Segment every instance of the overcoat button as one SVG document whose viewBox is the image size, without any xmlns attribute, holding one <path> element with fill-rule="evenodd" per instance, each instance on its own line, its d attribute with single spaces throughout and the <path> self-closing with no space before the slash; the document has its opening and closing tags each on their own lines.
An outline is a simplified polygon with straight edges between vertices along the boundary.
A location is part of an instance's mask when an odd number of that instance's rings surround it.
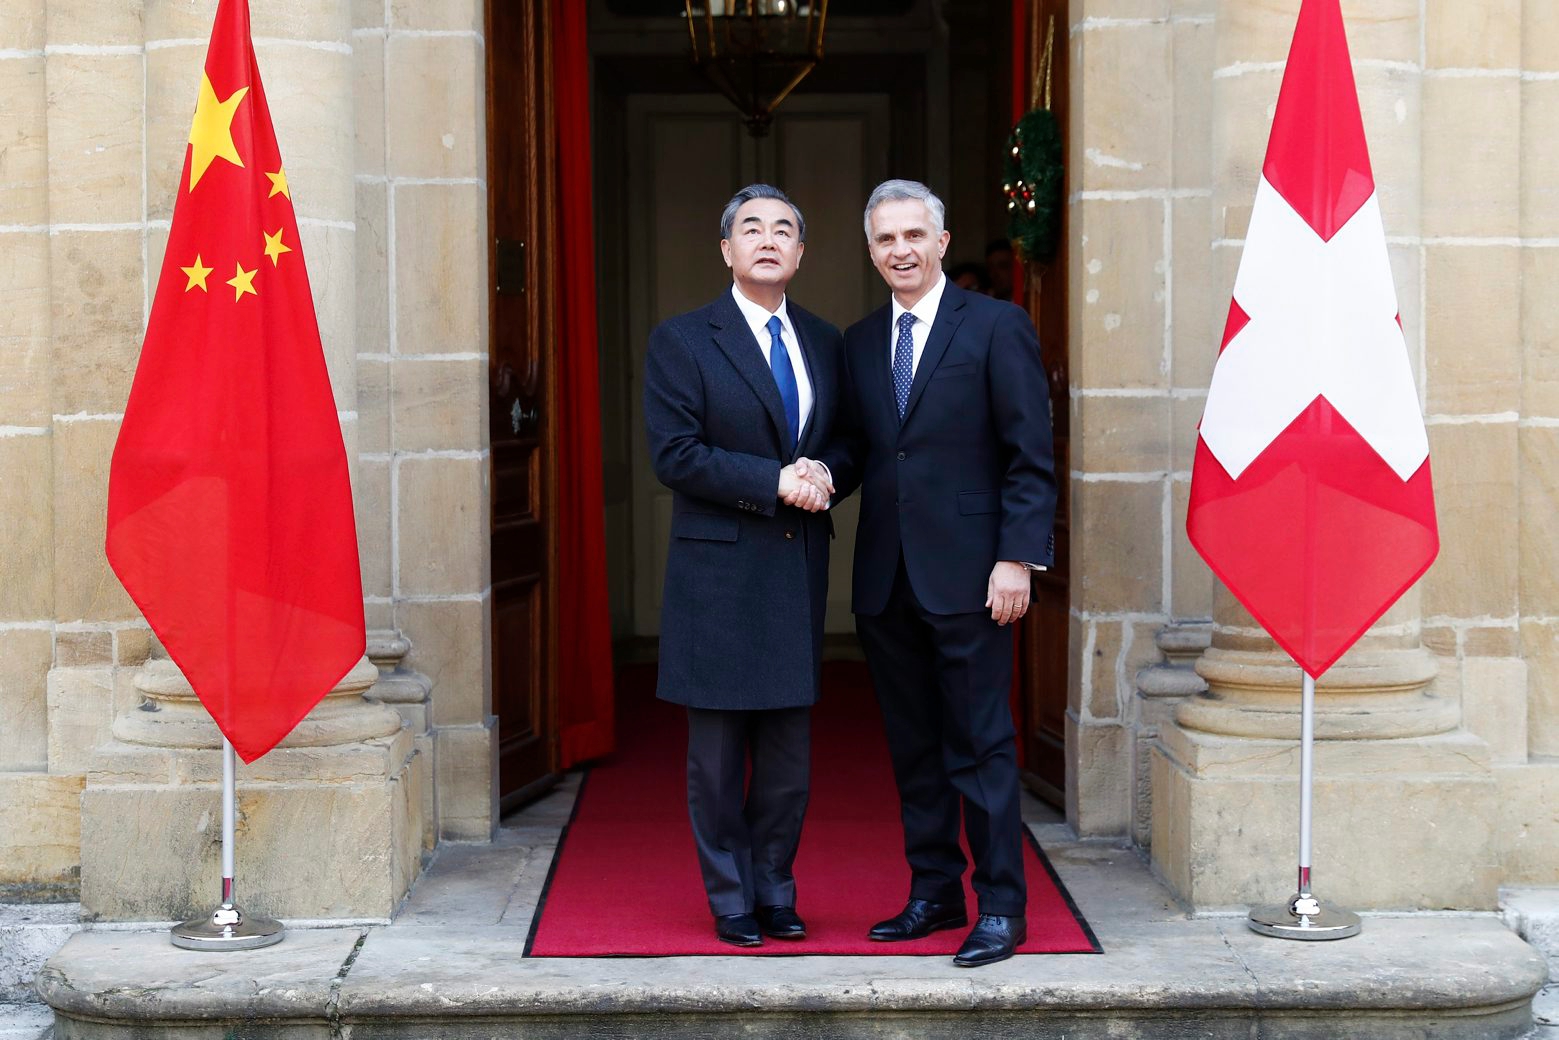
<svg viewBox="0 0 1559 1040">
<path fill-rule="evenodd" d="M 903 452 L 899 452 L 897 455 L 897 461 L 906 461 L 906 454 Z"/>
<path fill-rule="evenodd" d="M 788 540 L 793 540 L 795 536 L 793 531 L 787 530 L 785 533 L 785 538 Z"/>
</svg>

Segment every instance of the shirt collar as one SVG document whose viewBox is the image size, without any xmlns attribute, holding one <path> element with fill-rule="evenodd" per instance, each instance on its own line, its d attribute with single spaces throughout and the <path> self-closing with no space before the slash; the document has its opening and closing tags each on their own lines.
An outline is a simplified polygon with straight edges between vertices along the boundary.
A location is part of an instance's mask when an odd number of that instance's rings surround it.
<svg viewBox="0 0 1559 1040">
<path fill-rule="evenodd" d="M 946 274 L 940 274 L 937 282 L 913 307 L 908 309 L 918 321 L 930 326 L 934 321 L 947 284 Z M 900 317 L 907 310 L 899 302 L 897 297 L 891 297 L 892 309 L 892 325 L 897 335 L 897 328 Z"/>
<path fill-rule="evenodd" d="M 769 333 L 767 325 L 772 313 L 763 307 L 747 298 L 733 281 L 731 292 L 736 303 L 755 336 L 759 336 L 764 342 L 768 342 Z M 773 314 L 780 318 L 784 331 L 794 339 L 795 334 L 788 316 L 786 298 L 782 297 L 779 307 Z"/>
</svg>

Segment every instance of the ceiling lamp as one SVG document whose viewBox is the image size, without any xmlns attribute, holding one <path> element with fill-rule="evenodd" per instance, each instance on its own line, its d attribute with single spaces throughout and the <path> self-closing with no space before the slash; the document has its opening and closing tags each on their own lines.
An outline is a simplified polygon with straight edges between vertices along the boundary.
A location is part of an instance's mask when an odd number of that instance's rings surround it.
<svg viewBox="0 0 1559 1040">
<path fill-rule="evenodd" d="M 828 0 L 684 0 L 694 64 L 741 113 L 752 136 L 765 136 L 772 122 L 774 110 L 821 60 Z"/>
</svg>

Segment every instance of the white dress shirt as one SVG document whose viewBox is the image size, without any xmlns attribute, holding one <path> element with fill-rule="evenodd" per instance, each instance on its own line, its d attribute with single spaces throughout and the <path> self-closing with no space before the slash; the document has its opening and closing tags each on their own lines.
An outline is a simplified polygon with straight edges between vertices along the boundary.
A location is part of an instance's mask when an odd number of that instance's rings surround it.
<svg viewBox="0 0 1559 1040">
<path fill-rule="evenodd" d="M 911 376 L 916 372 L 929 337 L 947 282 L 945 275 L 940 275 L 936 283 L 908 312 L 914 315 L 916 320 L 911 329 L 913 347 Z M 892 309 L 888 348 L 888 364 L 891 372 L 897 342 L 900 317 L 907 311 L 894 296 L 891 305 Z"/>
<path fill-rule="evenodd" d="M 767 326 L 771 317 L 777 315 L 781 322 L 781 340 L 788 354 L 797 384 L 799 408 L 799 420 L 798 433 L 805 430 L 814 402 L 813 389 L 796 333 L 789 318 L 785 300 L 782 298 L 779 308 L 772 314 L 762 306 L 748 299 L 733 281 L 732 295 L 748 324 L 761 350 L 765 365 L 772 370 L 771 351 L 772 338 Z"/>
</svg>

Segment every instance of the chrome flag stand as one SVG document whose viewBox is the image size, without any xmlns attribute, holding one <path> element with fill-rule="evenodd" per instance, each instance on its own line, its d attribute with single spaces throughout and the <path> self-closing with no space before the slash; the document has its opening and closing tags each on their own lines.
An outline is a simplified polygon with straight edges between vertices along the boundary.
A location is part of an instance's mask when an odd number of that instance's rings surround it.
<svg viewBox="0 0 1559 1040">
<path fill-rule="evenodd" d="M 222 807 L 222 889 L 221 904 L 207 916 L 188 920 L 170 930 L 171 943 L 180 948 L 199 951 L 232 951 L 257 949 L 280 943 L 286 933 L 278 921 L 246 915 L 234 902 L 234 857 L 236 802 L 236 756 L 232 744 L 224 737 L 222 750 L 223 772 Z"/>
<path fill-rule="evenodd" d="M 1252 929 L 1264 935 L 1299 940 L 1330 940 L 1350 937 L 1360 933 L 1361 921 L 1357 914 L 1325 905 L 1313 895 L 1311 887 L 1311 860 L 1315 679 L 1306 671 L 1303 676 L 1301 727 L 1300 796 L 1300 825 L 1298 891 L 1287 903 L 1256 908 L 1249 913 L 1248 924 Z"/>
</svg>

